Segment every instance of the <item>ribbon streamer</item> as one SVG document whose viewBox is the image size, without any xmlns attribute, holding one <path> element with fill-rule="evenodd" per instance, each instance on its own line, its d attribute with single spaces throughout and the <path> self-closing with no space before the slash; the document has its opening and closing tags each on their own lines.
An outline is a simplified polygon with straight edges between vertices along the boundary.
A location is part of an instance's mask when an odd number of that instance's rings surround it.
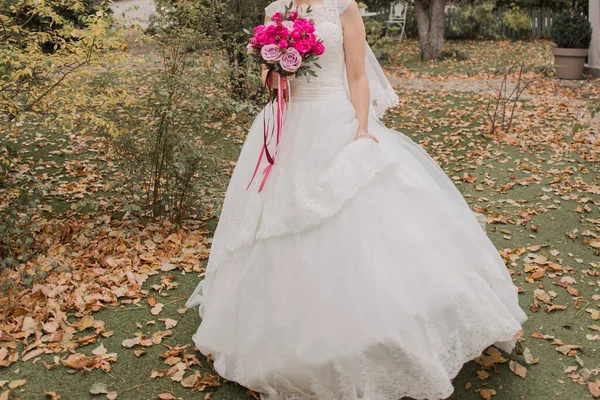
<svg viewBox="0 0 600 400">
<path fill-rule="evenodd" d="M 285 116 L 290 97 L 290 90 L 288 78 L 280 74 L 278 76 L 278 91 L 277 98 L 272 96 L 273 90 L 271 79 L 273 71 L 270 70 L 267 74 L 266 80 L 266 84 L 269 95 L 269 101 L 263 114 L 264 124 L 264 132 L 263 145 L 252 177 L 246 189 L 249 189 L 257 174 L 263 159 L 266 156 L 268 162 L 263 171 L 263 177 L 258 192 L 262 192 L 275 162 L 285 120 Z M 266 110 L 270 106 L 271 116 L 273 113 L 275 100 L 277 100 L 276 121 L 276 125 L 271 126 L 271 121 L 267 121 Z M 271 153 L 269 146 L 274 136 L 276 140 L 274 152 Z"/>
</svg>

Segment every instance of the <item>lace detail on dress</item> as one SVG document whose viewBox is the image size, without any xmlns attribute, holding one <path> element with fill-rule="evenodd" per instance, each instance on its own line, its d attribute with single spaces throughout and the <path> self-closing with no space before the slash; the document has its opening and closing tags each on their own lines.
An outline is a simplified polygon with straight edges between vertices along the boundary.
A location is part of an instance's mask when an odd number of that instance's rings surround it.
<svg viewBox="0 0 600 400">
<path fill-rule="evenodd" d="M 380 339 L 358 353 L 337 357 L 317 366 L 311 372 L 306 368 L 292 371 L 300 376 L 287 376 L 286 371 L 266 369 L 259 363 L 252 365 L 252 375 L 246 375 L 240 360 L 207 348 L 198 348 L 205 354 L 211 354 L 215 359 L 214 367 L 221 376 L 260 393 L 263 400 L 391 400 L 405 397 L 436 400 L 448 398 L 454 391 L 452 381 L 465 363 L 477 357 L 493 344 L 509 354 L 513 349 L 521 329 L 519 322 L 508 311 L 502 312 L 490 305 L 483 304 L 468 296 L 460 296 L 446 301 L 459 307 L 453 310 L 459 323 L 451 330 L 445 323 L 439 323 L 434 311 L 421 321 L 423 338 L 431 345 L 430 357 L 413 353 L 400 338 Z M 482 321 L 471 314 L 474 308 L 484 315 L 496 315 Z M 304 382 L 301 388 L 291 382 Z M 442 307 L 437 313 L 445 312 Z M 490 353 L 499 351 L 491 348 Z M 478 282 L 482 279 L 473 276 Z"/>
<path fill-rule="evenodd" d="M 265 13 L 267 17 L 270 17 L 277 12 L 280 12 L 284 10 L 284 8 L 282 0 L 277 0 L 265 7 Z"/>
<path fill-rule="evenodd" d="M 373 108 L 373 112 L 377 115 L 378 118 L 382 118 L 385 113 L 387 109 L 400 105 L 399 99 L 397 95 L 392 87 L 384 88 L 379 81 L 375 80 L 370 80 L 369 85 L 372 100 L 371 104 Z"/>
</svg>

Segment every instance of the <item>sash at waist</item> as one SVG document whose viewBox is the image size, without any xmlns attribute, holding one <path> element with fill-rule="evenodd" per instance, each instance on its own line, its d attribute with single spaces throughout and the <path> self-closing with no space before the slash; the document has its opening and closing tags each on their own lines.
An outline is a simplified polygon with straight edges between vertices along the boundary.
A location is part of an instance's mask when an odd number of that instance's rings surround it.
<svg viewBox="0 0 600 400">
<path fill-rule="evenodd" d="M 343 98 L 348 98 L 348 94 L 343 82 L 338 81 L 326 82 L 328 81 L 296 82 L 292 80 L 290 83 L 291 89 L 291 101 L 314 101 L 332 97 Z"/>
</svg>

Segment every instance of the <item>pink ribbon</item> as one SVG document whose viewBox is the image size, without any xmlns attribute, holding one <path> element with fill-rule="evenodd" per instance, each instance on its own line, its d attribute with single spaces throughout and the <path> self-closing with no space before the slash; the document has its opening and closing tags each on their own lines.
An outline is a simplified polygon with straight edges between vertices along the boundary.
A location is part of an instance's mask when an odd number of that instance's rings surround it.
<svg viewBox="0 0 600 400">
<path fill-rule="evenodd" d="M 283 129 L 285 113 L 289 102 L 289 93 L 290 91 L 288 78 L 279 74 L 278 83 L 277 109 L 276 114 L 276 126 L 272 127 L 270 121 L 267 121 L 266 114 L 266 108 L 263 114 L 264 122 L 264 130 L 263 145 L 252 177 L 246 189 L 250 187 L 257 174 L 263 159 L 266 156 L 268 162 L 263 171 L 263 177 L 258 192 L 262 191 L 271 172 L 274 164 Z M 272 116 L 275 99 L 272 95 L 273 89 L 271 85 L 271 81 L 272 71 L 268 71 L 266 79 L 266 83 L 269 94 L 269 103 Z M 272 155 L 268 147 L 274 135 L 276 139 L 274 151 Z"/>
</svg>

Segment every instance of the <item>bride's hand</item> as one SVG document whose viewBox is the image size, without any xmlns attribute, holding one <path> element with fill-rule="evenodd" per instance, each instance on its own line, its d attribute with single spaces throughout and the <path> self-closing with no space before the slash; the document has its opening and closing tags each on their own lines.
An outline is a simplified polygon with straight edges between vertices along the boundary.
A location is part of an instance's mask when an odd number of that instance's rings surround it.
<svg viewBox="0 0 600 400">
<path fill-rule="evenodd" d="M 278 89 L 279 75 L 277 72 L 273 72 L 272 71 L 270 75 L 268 75 L 268 70 L 264 68 L 262 75 L 262 81 L 264 86 L 267 87 L 267 76 L 271 76 L 270 77 L 270 85 L 272 89 Z"/>
<path fill-rule="evenodd" d="M 377 143 L 379 143 L 379 140 L 374 136 L 369 133 L 365 130 L 363 129 L 359 129 L 356 134 L 355 136 L 355 140 L 358 140 L 363 138 L 367 138 L 372 140 L 376 142 Z"/>
</svg>

